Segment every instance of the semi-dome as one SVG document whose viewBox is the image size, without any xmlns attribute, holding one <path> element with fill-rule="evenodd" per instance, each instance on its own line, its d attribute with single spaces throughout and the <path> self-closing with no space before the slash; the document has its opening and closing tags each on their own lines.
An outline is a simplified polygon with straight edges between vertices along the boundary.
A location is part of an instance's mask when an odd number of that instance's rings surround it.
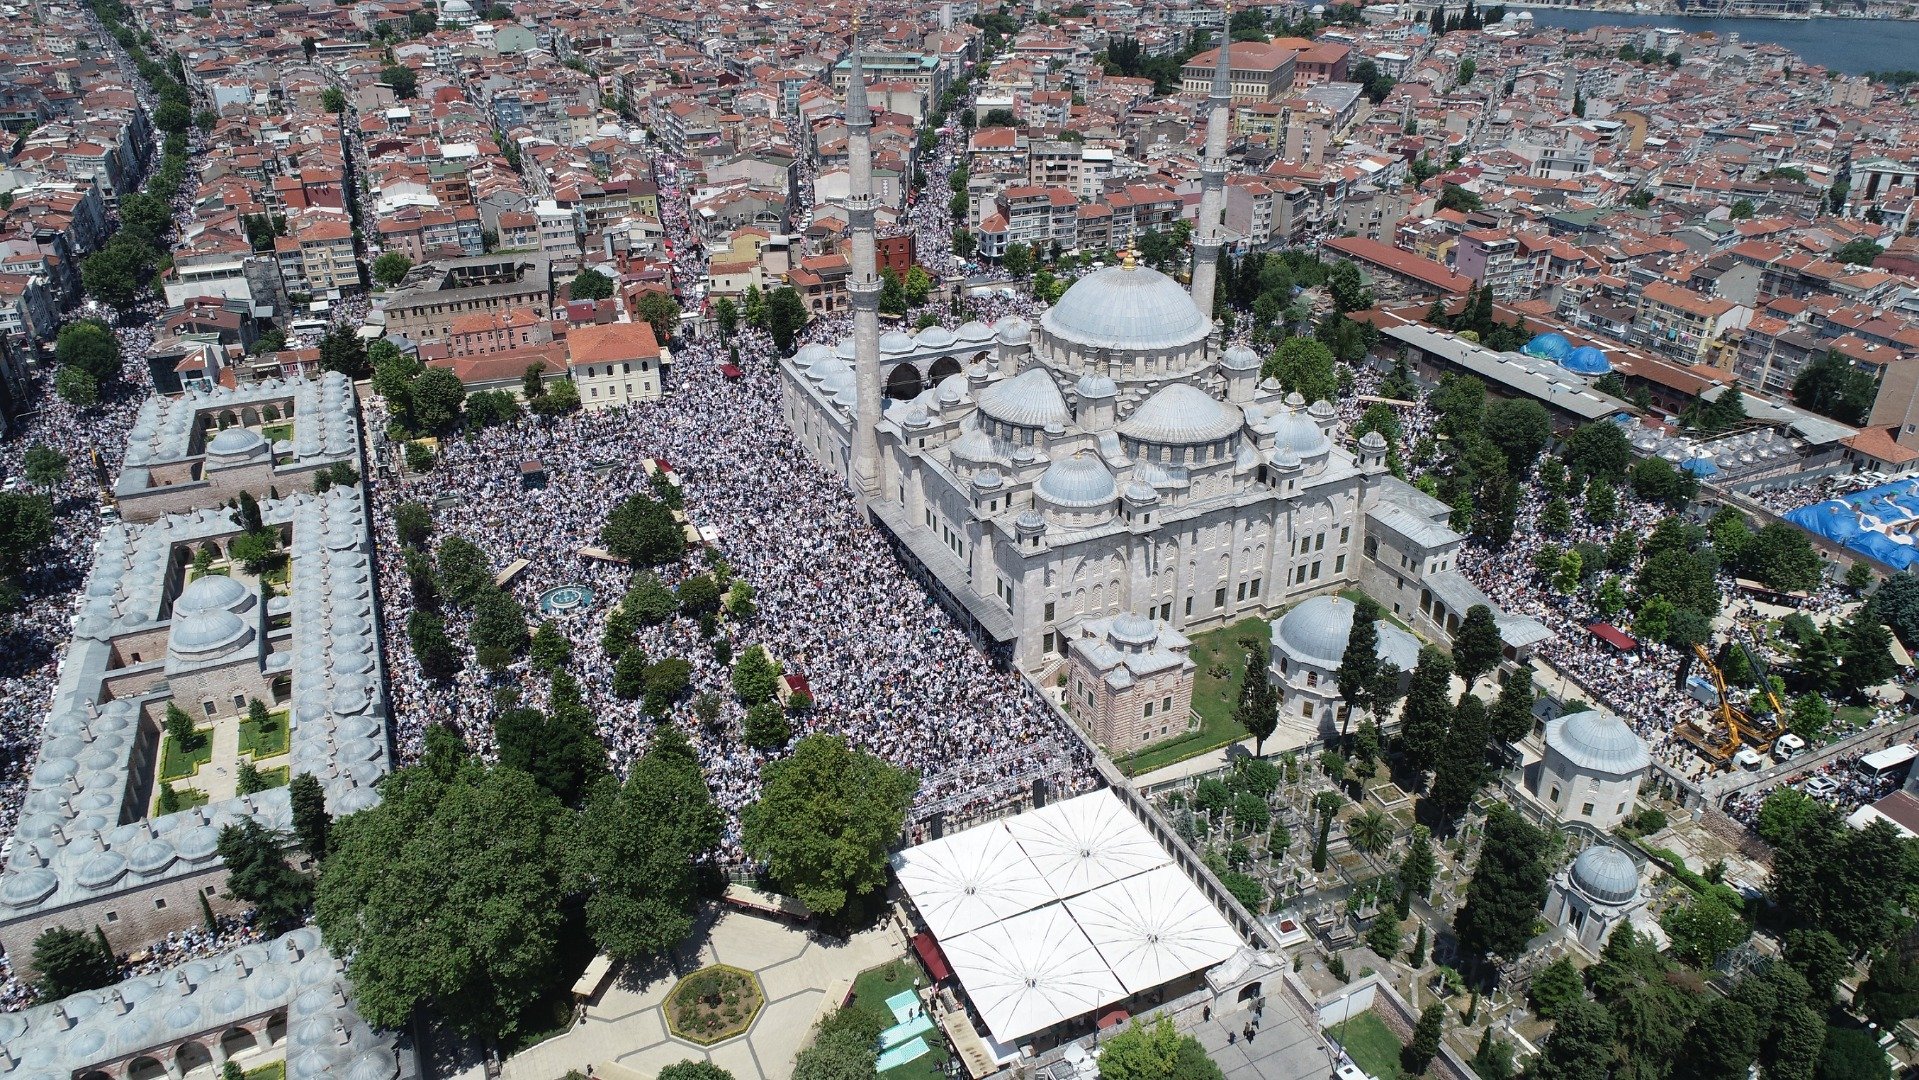
<svg viewBox="0 0 1919 1080">
<path fill-rule="evenodd" d="M 1041 319 L 1042 327 L 1055 337 L 1087 347 L 1145 351 L 1182 347 L 1201 341 L 1211 332 L 1212 324 L 1177 281 L 1145 266 L 1106 267 L 1079 279 Z"/>
<path fill-rule="evenodd" d="M 1071 414 L 1058 386 L 1044 368 L 1034 367 L 1015 377 L 987 388 L 978 394 L 978 406 L 981 414 L 1018 427 L 1043 428 L 1050 424 L 1064 425 L 1071 422 Z"/>
<path fill-rule="evenodd" d="M 1037 481 L 1037 491 L 1047 501 L 1058 506 L 1073 508 L 1086 508 L 1102 506 L 1111 502 L 1117 495 L 1116 482 L 1111 473 L 1091 455 L 1078 455 L 1054 461 Z"/>
<path fill-rule="evenodd" d="M 239 641 L 247 631 L 243 621 L 229 610 L 217 609 L 194 614 L 174 625 L 169 638 L 169 647 L 175 654 L 198 655 L 216 652 Z"/>
<path fill-rule="evenodd" d="M 1562 358 L 1558 359 L 1558 363 L 1567 370 L 1576 374 L 1595 376 L 1607 374 L 1612 371 L 1612 366 L 1603 351 L 1591 346 L 1582 346 L 1572 350 Z"/>
<path fill-rule="evenodd" d="M 1595 711 L 1587 711 L 1564 716 L 1547 724 L 1545 737 L 1548 749 L 1554 751 L 1579 768 L 1616 775 L 1636 774 L 1650 766 L 1650 758 L 1644 744 L 1634 732 L 1619 718 Z"/>
<path fill-rule="evenodd" d="M 1350 637 L 1356 608 L 1353 602 L 1337 596 L 1317 596 L 1300 603 L 1277 621 L 1275 631 L 1283 645 L 1297 656 L 1335 667 L 1340 663 Z"/>
<path fill-rule="evenodd" d="M 1523 349 L 1527 354 L 1557 361 L 1569 354 L 1572 349 L 1570 342 L 1560 334 L 1548 332 L 1536 335 Z"/>
<path fill-rule="evenodd" d="M 187 585 L 175 601 L 173 609 L 176 617 L 217 609 L 231 610 L 241 603 L 248 595 L 246 588 L 227 574 L 207 574 Z"/>
<path fill-rule="evenodd" d="M 1242 424 L 1242 414 L 1237 407 L 1217 400 L 1199 389 L 1183 383 L 1172 383 L 1155 392 L 1118 427 L 1122 435 L 1140 442 L 1159 444 L 1186 445 L 1212 442 L 1237 432 Z"/>
<path fill-rule="evenodd" d="M 229 427 L 219 432 L 207 443 L 206 450 L 208 454 L 219 456 L 243 456 L 265 446 L 265 439 L 258 432 L 242 427 Z"/>
<path fill-rule="evenodd" d="M 1571 873 L 1572 883 L 1582 892 L 1596 901 L 1609 904 L 1618 904 L 1630 901 L 1636 896 L 1639 888 L 1639 870 L 1631 858 L 1618 849 L 1607 844 L 1595 844 L 1584 851 L 1575 859 Z"/>
</svg>

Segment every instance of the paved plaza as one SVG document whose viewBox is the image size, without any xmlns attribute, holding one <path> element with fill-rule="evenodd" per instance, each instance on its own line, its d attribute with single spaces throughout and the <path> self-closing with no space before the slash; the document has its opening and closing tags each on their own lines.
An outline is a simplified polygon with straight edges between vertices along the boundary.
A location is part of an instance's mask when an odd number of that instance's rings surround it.
<svg viewBox="0 0 1919 1080">
<path fill-rule="evenodd" d="M 623 972 L 570 1031 L 528 1049 L 505 1063 L 503 1080 L 553 1080 L 572 1069 L 651 1075 L 682 1060 L 709 1060 L 741 1080 L 782 1080 L 791 1075 L 793 1062 L 830 989 L 842 995 L 860 972 L 904 955 L 906 945 L 888 925 L 844 940 L 828 938 L 757 916 L 727 910 L 713 922 L 695 956 L 682 955 L 678 970 L 684 974 L 708 964 L 723 963 L 755 972 L 765 991 L 767 1003 L 746 1033 L 706 1048 L 669 1036 L 661 1006 L 678 977 L 664 968 L 635 975 Z"/>
<path fill-rule="evenodd" d="M 1191 1032 L 1229 1080 L 1313 1080 L 1334 1075 L 1324 1042 L 1309 1027 L 1309 1021 L 1289 1007 L 1272 1002 L 1265 1011 L 1262 1024 L 1250 1043 L 1239 1035 L 1252 1013 L 1243 1010 L 1202 1023 Z M 1228 1043 L 1229 1033 L 1234 1034 L 1234 1042 Z"/>
</svg>

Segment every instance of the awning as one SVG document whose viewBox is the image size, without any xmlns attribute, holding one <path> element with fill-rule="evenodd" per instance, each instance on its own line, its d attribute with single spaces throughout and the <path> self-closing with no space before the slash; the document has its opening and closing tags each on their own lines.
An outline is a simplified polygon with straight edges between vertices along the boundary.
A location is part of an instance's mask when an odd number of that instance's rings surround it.
<svg viewBox="0 0 1919 1080">
<path fill-rule="evenodd" d="M 1101 1015 L 1097 1021 L 1097 1027 L 1103 1030 L 1112 1028 L 1129 1020 L 1131 1015 L 1125 1010 L 1116 1008 Z"/>
<path fill-rule="evenodd" d="M 720 370 L 721 374 L 726 378 L 730 380 L 736 380 L 742 377 L 743 373 L 739 367 L 731 363 L 726 363 L 721 365 Z"/>
<path fill-rule="evenodd" d="M 1621 651 L 1632 651 L 1637 649 L 1638 643 L 1634 638 L 1609 623 L 1595 622 L 1588 625 L 1589 632 L 1604 642 Z"/>
<path fill-rule="evenodd" d="M 922 932 L 912 938 L 913 948 L 934 983 L 942 982 L 952 975 L 951 968 L 937 942 L 930 933 Z"/>
</svg>

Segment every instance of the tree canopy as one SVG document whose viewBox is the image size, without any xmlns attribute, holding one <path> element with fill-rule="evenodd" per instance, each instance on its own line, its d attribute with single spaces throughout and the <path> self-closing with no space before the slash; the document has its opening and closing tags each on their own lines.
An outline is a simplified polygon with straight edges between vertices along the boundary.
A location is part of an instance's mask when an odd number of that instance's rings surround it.
<svg viewBox="0 0 1919 1080">
<path fill-rule="evenodd" d="M 847 909 L 851 902 L 884 884 L 888 852 L 903 828 L 905 815 L 918 786 L 917 777 L 864 752 L 851 749 L 841 736 L 811 735 L 796 743 L 790 756 L 770 763 L 762 770 L 762 796 L 742 813 L 743 846 L 750 855 L 766 862 L 774 879 L 822 916 L 832 917 Z"/>
</svg>

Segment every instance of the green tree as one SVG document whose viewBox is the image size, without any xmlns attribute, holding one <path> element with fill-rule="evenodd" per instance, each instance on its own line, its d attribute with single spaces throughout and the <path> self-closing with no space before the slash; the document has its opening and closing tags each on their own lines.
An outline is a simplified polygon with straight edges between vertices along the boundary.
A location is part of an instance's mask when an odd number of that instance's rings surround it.
<svg viewBox="0 0 1919 1080">
<path fill-rule="evenodd" d="M 1830 931 L 1847 949 L 1857 952 L 1888 939 L 1904 897 L 1915 877 L 1909 846 L 1890 825 L 1880 820 L 1856 831 L 1844 825 L 1835 811 L 1822 807 L 1802 826 L 1788 835 L 1775 848 L 1771 886 L 1772 897 L 1783 910 L 1783 924 L 1803 929 Z"/>
<path fill-rule="evenodd" d="M 1575 477 L 1592 477 L 1616 484 L 1625 477 L 1632 460 L 1631 444 L 1618 425 L 1604 421 L 1584 424 L 1568 438 L 1562 457 L 1567 467 Z"/>
<path fill-rule="evenodd" d="M 648 566 L 677 562 L 685 553 L 685 532 L 665 506 L 644 495 L 635 494 L 622 501 L 609 515 L 601 533 L 602 543 L 616 556 L 627 560 L 635 565 Z"/>
<path fill-rule="evenodd" d="M 1497 400 L 1484 408 L 1483 433 L 1499 450 L 1506 460 L 1508 472 L 1515 476 L 1529 475 L 1551 437 L 1551 419 L 1544 406 L 1528 397 Z"/>
<path fill-rule="evenodd" d="M 317 862 L 327 857 L 332 818 L 326 808 L 324 791 L 318 780 L 310 773 L 303 772 L 294 775 L 289 785 L 292 832 L 301 849 Z"/>
<path fill-rule="evenodd" d="M 783 747 L 792 739 L 792 729 L 783 709 L 775 701 L 763 701 L 752 705 L 747 709 L 742 726 L 742 734 L 748 745 L 758 749 L 775 749 Z"/>
<path fill-rule="evenodd" d="M 1711 893 L 1698 897 L 1690 902 L 1668 908 L 1660 917 L 1660 924 L 1669 936 L 1673 957 L 1698 968 L 1708 967 L 1726 952 L 1744 942 L 1751 934 L 1741 915 Z"/>
<path fill-rule="evenodd" d="M 1861 238 L 1848 242 L 1832 252 L 1831 258 L 1838 263 L 1866 266 L 1870 266 L 1886 250 L 1873 241 Z"/>
<path fill-rule="evenodd" d="M 1745 1080 L 1758 1050 L 1760 1033 L 1752 1009 L 1742 1002 L 1723 998 L 1713 998 L 1707 1000 L 1682 1042 L 1678 1059 L 1674 1065 L 1674 1075 L 1705 1080 Z"/>
<path fill-rule="evenodd" d="M 98 936 L 78 930 L 58 926 L 45 929 L 33 942 L 32 964 L 41 977 L 35 987 L 42 1001 L 56 1001 L 74 994 L 111 985 L 120 978 L 118 961 Z"/>
<path fill-rule="evenodd" d="M 1583 978 L 1567 957 L 1561 956 L 1535 973 L 1527 990 L 1536 1015 L 1548 1020 L 1556 1018 L 1570 1005 L 1585 998 Z"/>
<path fill-rule="evenodd" d="M 1869 689 L 1892 680 L 1897 673 L 1897 665 L 1891 655 L 1892 634 L 1890 630 L 1874 616 L 1869 607 L 1862 607 L 1840 628 L 1841 684 L 1853 696 L 1861 695 Z"/>
<path fill-rule="evenodd" d="M 1263 364 L 1260 377 L 1277 379 L 1282 389 L 1289 393 L 1298 392 L 1309 401 L 1330 400 L 1338 395 L 1338 384 L 1335 356 L 1326 345 L 1313 338 L 1287 338 Z"/>
<path fill-rule="evenodd" d="M 1818 1059 L 1815 1071 L 1816 1080 L 1891 1080 L 1892 1072 L 1886 1055 L 1873 1035 L 1859 1028 L 1831 1026 L 1827 1029 L 1825 1042 Z"/>
<path fill-rule="evenodd" d="M 570 664 L 572 657 L 572 644 L 553 619 L 547 619 L 542 621 L 533 634 L 531 645 L 531 657 L 535 668 L 550 676 Z"/>
<path fill-rule="evenodd" d="M 1791 388 L 1792 398 L 1796 404 L 1849 425 L 1862 426 L 1869 417 L 1878 389 L 1877 381 L 1872 374 L 1853 365 L 1850 358 L 1830 350 L 1804 367 Z"/>
<path fill-rule="evenodd" d="M 1751 219 L 1756 214 L 1756 209 L 1751 200 L 1742 198 L 1735 201 L 1730 208 L 1729 219 L 1735 221 Z"/>
<path fill-rule="evenodd" d="M 1755 532 L 1739 554 L 1739 563 L 1746 573 L 1772 588 L 1784 590 L 1810 590 L 1817 586 L 1824 568 L 1823 561 L 1801 529 L 1775 521 Z"/>
<path fill-rule="evenodd" d="M 417 426 L 423 431 L 444 432 L 458 424 L 466 395 L 465 388 L 456 374 L 448 368 L 428 367 L 412 382 L 409 413 Z"/>
<path fill-rule="evenodd" d="M 417 91 L 417 75 L 412 69 L 401 64 L 394 63 L 383 66 L 381 78 L 392 90 L 396 98 L 404 100 L 413 98 Z"/>
<path fill-rule="evenodd" d="M 1483 604 L 1475 604 L 1468 609 L 1459 627 L 1453 634 L 1453 671 L 1470 687 L 1483 675 L 1493 670 L 1503 653 L 1504 645 L 1490 608 Z"/>
<path fill-rule="evenodd" d="M 1170 1018 L 1162 1017 L 1150 1026 L 1135 1019 L 1126 1030 L 1106 1039 L 1098 1061 L 1100 1080 L 1221 1080 L 1223 1074 L 1218 1066 L 1207 1057 L 1198 1040 L 1175 1029 Z"/>
<path fill-rule="evenodd" d="M 36 443 L 27 450 L 24 459 L 24 475 L 28 481 L 38 487 L 47 488 L 55 487 L 66 479 L 68 472 L 68 459 L 65 454 L 44 444 Z"/>
<path fill-rule="evenodd" d="M 402 253 L 389 251 L 375 258 L 371 265 L 372 276 L 381 284 L 390 288 L 399 284 L 413 265 L 412 260 Z"/>
<path fill-rule="evenodd" d="M 1004 270 L 1016 279 L 1025 277 L 1032 271 L 1034 259 L 1032 250 L 1027 244 L 1015 242 L 1008 245 L 1001 254 L 1001 263 Z"/>
<path fill-rule="evenodd" d="M 621 652 L 616 662 L 611 682 L 611 689 L 615 697 L 628 701 L 637 700 L 645 690 L 645 678 L 649 663 L 647 656 L 639 648 L 629 648 Z"/>
<path fill-rule="evenodd" d="M 658 290 L 646 292 L 635 302 L 635 314 L 652 328 L 657 342 L 664 344 L 670 342 L 681 322 L 682 312 L 680 307 L 669 294 Z"/>
<path fill-rule="evenodd" d="M 525 773 L 506 767 L 483 768 L 454 749 L 429 764 L 399 770 L 382 783 L 380 804 L 337 821 L 317 891 L 316 920 L 333 955 L 346 957 L 357 1008 L 373 1025 L 395 1028 L 408 1024 L 417 1007 L 430 1003 L 452 1029 L 478 1036 L 509 1037 L 521 1030 L 523 1015 L 562 975 L 557 946 L 565 915 L 555 900 L 554 883 L 560 879 L 560 841 L 565 820 L 557 804 Z M 526 1018 L 544 1029 L 551 1017 Z"/>
<path fill-rule="evenodd" d="M 1763 840 L 1775 846 L 1785 843 L 1788 838 L 1814 823 L 1819 814 L 1820 804 L 1805 793 L 1782 784 L 1771 791 L 1761 805 L 1756 818 L 1755 827 Z"/>
<path fill-rule="evenodd" d="M 1354 602 L 1353 619 L 1340 663 L 1335 672 L 1335 681 L 1341 697 L 1349 707 L 1347 724 L 1352 711 L 1371 709 L 1369 694 L 1380 669 L 1377 622 L 1381 614 L 1379 604 L 1362 593 Z"/>
<path fill-rule="evenodd" d="M 1438 863 L 1432 847 L 1430 830 L 1425 825 L 1415 825 L 1407 852 L 1402 859 L 1397 871 L 1401 899 L 1398 910 L 1401 918 L 1407 916 L 1411 899 L 1426 899 L 1437 873 Z"/>
<path fill-rule="evenodd" d="M 749 855 L 766 863 L 774 878 L 819 914 L 831 918 L 884 882 L 887 854 L 903 827 L 905 813 L 918 786 L 917 777 L 863 752 L 853 750 L 838 736 L 814 735 L 799 740 L 788 757 L 767 764 L 762 771 L 762 796 L 742 812 L 743 846 Z"/>
<path fill-rule="evenodd" d="M 612 278 L 598 270 L 589 267 L 580 271 L 571 281 L 568 294 L 571 299 L 593 301 L 608 299 L 614 295 L 615 284 Z"/>
<path fill-rule="evenodd" d="M 356 380 L 368 377 L 373 372 L 365 343 L 354 330 L 344 325 L 328 330 L 319 341 L 320 363 L 324 371 L 343 373 Z"/>
<path fill-rule="evenodd" d="M 1241 677 L 1234 719 L 1255 741 L 1255 758 L 1263 756 L 1263 740 L 1271 736 L 1277 728 L 1279 701 L 1278 692 L 1265 675 L 1262 660 L 1257 649 L 1248 649 L 1248 659 Z"/>
<path fill-rule="evenodd" d="M 798 333 L 808 320 L 809 316 L 803 300 L 791 286 L 784 286 L 770 293 L 766 302 L 766 328 L 773 339 L 776 349 L 783 354 L 791 354 Z"/>
<path fill-rule="evenodd" d="M 1467 692 L 1458 699 L 1447 735 L 1436 760 L 1431 788 L 1418 807 L 1438 833 L 1449 835 L 1478 792 L 1491 776 L 1486 760 L 1491 723 L 1486 707 L 1478 698 Z"/>
<path fill-rule="evenodd" d="M 310 878 L 292 868 L 285 854 L 292 841 L 286 834 L 268 829 L 252 818 L 242 816 L 238 822 L 224 827 L 218 836 L 217 849 L 227 873 L 227 896 L 255 905 L 263 923 L 270 927 L 300 919 L 310 902 L 313 884 Z"/>
<path fill-rule="evenodd" d="M 322 92 L 321 104 L 324 111 L 337 115 L 345 113 L 347 101 L 343 92 L 337 88 L 329 87 Z"/>
<path fill-rule="evenodd" d="M 720 843 L 723 821 L 701 772 L 697 755 L 676 728 L 662 727 L 647 752 L 632 764 L 624 785 L 610 776 L 598 781 L 582 812 L 576 837 L 566 853 L 569 869 L 586 890 L 586 924 L 597 948 L 619 960 L 665 955 L 691 932 L 699 882 L 695 860 Z"/>
<path fill-rule="evenodd" d="M 1808 985 L 1812 1003 L 1822 1005 L 1830 1001 L 1839 982 L 1851 969 L 1851 956 L 1831 932 L 1800 927 L 1789 930 L 1785 936 L 1784 960 L 1804 977 Z"/>
<path fill-rule="evenodd" d="M 1516 743 L 1530 734 L 1534 725 L 1533 705 L 1535 700 L 1530 667 L 1522 667 L 1511 676 L 1501 690 L 1490 711 L 1491 738 L 1500 743 Z"/>
<path fill-rule="evenodd" d="M 55 392 L 62 401 L 77 408 L 89 408 L 99 402 L 99 385 L 97 380 L 84 369 L 76 367 L 61 367 L 56 372 L 54 380 Z"/>
<path fill-rule="evenodd" d="M 1466 892 L 1466 901 L 1454 921 L 1464 954 L 1473 957 L 1492 955 L 1507 959 L 1517 958 L 1532 935 L 1532 927 L 1546 896 L 1551 839 L 1503 803 L 1495 807 L 1485 820 L 1485 840 Z"/>
<path fill-rule="evenodd" d="M 1532 1075 L 1542 1080 L 1606 1080 L 1610 1075 L 1609 1065 L 1613 1057 L 1615 1026 L 1608 1010 L 1596 1003 L 1582 1000 L 1569 1003 L 1560 1016 L 1533 1065 Z"/>
<path fill-rule="evenodd" d="M 1411 1041 L 1403 1048 L 1401 1055 L 1401 1065 L 1411 1073 L 1423 1074 L 1439 1050 L 1446 1017 L 1446 1007 L 1443 1002 L 1433 1001 L 1423 1009 L 1415 1026 Z"/>
<path fill-rule="evenodd" d="M 741 654 L 735 662 L 731 676 L 731 684 L 736 695 L 749 707 L 770 701 L 776 693 L 779 670 L 762 645 L 754 645 Z"/>
<path fill-rule="evenodd" d="M 1872 960 L 1868 978 L 1861 986 L 1854 1003 L 1872 1022 L 1890 1032 L 1899 1022 L 1919 1015 L 1919 960 L 1915 959 L 1913 942 L 1909 937 L 1878 953 Z"/>
<path fill-rule="evenodd" d="M 735 1080 L 731 1073 L 706 1061 L 699 1061 L 688 1059 L 666 1067 L 658 1072 L 658 1080 Z"/>
<path fill-rule="evenodd" d="M 69 323 L 61 329 L 56 339 L 55 358 L 62 367 L 76 367 L 85 371 L 101 384 L 118 377 L 122 367 L 122 358 L 117 339 L 102 321 L 91 319 L 83 319 Z"/>
<path fill-rule="evenodd" d="M 1451 691 L 1452 660 L 1443 650 L 1431 645 L 1422 646 L 1401 713 L 1400 736 L 1406 764 L 1415 777 L 1420 777 L 1436 764 L 1451 721 L 1453 709 Z"/>
<path fill-rule="evenodd" d="M 645 625 L 655 625 L 669 618 L 679 610 L 679 599 L 656 574 L 644 570 L 634 572 L 621 609 Z"/>
<path fill-rule="evenodd" d="M 414 547 L 424 547 L 431 536 L 433 529 L 433 520 L 430 512 L 424 504 L 416 501 L 401 503 L 394 511 L 394 521 L 398 538 L 403 545 Z"/>
</svg>

